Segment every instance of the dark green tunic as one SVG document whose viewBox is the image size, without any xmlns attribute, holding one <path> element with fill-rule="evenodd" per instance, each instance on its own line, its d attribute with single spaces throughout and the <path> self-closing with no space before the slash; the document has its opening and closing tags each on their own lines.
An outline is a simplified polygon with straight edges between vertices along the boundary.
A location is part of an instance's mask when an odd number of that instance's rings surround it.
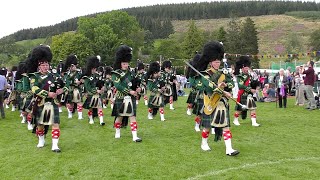
<svg viewBox="0 0 320 180">
<path fill-rule="evenodd" d="M 206 78 L 202 77 L 201 76 L 201 80 L 200 80 L 203 86 L 204 95 L 205 94 L 210 96 L 214 93 L 218 93 L 222 95 L 223 93 L 216 85 L 218 85 L 218 81 L 221 76 L 222 76 L 223 72 L 212 69 L 209 69 L 202 73 L 204 74 Z M 213 115 L 215 110 L 214 110 L 212 114 L 208 115 L 207 115 L 204 113 L 202 113 L 202 126 L 206 128 L 211 128 L 211 122 L 215 120 L 212 115 Z M 231 90 L 233 86 L 233 82 L 230 75 L 229 74 L 225 74 L 225 80 L 222 82 L 225 82 L 227 84 L 227 88 L 225 88 L 229 91 Z M 228 126 L 230 126 L 229 108 L 229 104 L 225 104 L 227 111 L 227 117 L 225 117 L 228 122 Z M 213 82 L 215 83 L 215 85 L 208 81 L 208 79 Z"/>
<path fill-rule="evenodd" d="M 134 116 L 136 116 L 136 99 L 135 97 L 130 95 L 130 90 L 136 91 L 135 90 L 137 89 L 132 89 L 134 84 L 132 83 L 135 81 L 135 77 L 134 73 L 128 70 L 124 70 L 118 69 L 114 71 L 112 71 L 112 80 L 116 89 L 117 89 L 117 92 L 115 96 L 115 100 L 113 109 L 112 114 L 112 116 L 118 117 L 119 116 L 119 112 L 123 109 L 123 101 L 125 96 L 130 96 L 132 101 L 133 111 Z"/>
<path fill-rule="evenodd" d="M 40 118 L 43 110 L 46 103 L 53 105 L 53 115 L 51 114 L 47 116 L 43 120 L 43 124 L 47 124 L 48 123 L 50 118 L 49 117 L 53 116 L 53 123 L 55 123 L 59 124 L 60 122 L 59 112 L 58 107 L 59 102 L 57 99 L 53 99 L 48 96 L 49 92 L 56 92 L 57 88 L 54 75 L 50 73 L 44 74 L 42 74 L 38 72 L 34 73 L 32 73 L 28 76 L 30 76 L 30 81 L 31 89 L 34 94 L 35 100 L 36 98 L 35 105 L 34 107 L 33 105 L 33 113 L 35 117 L 36 124 L 38 124 L 41 122 Z M 65 86 L 63 89 L 65 93 L 68 90 Z"/>
</svg>

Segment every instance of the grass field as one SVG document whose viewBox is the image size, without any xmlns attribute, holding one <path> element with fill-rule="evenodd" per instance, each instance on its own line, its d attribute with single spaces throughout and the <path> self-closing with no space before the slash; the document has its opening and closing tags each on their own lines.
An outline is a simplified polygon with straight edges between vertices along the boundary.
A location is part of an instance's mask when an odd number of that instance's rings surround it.
<svg viewBox="0 0 320 180">
<path fill-rule="evenodd" d="M 140 100 L 138 111 L 138 135 L 143 139 L 143 143 L 133 143 L 130 128 L 121 130 L 121 139 L 114 139 L 113 119 L 110 115 L 110 108 L 104 110 L 106 126 L 101 127 L 96 119 L 94 125 L 89 125 L 87 120 L 67 119 L 66 108 L 61 115 L 61 136 L 59 145 L 63 153 L 57 154 L 51 152 L 51 135 L 47 137 L 45 147 L 40 149 L 36 148 L 37 138 L 27 130 L 26 124 L 20 124 L 19 113 L 6 110 L 6 119 L 0 119 L 0 157 L 0 179 L 148 179 L 294 179 L 318 179 L 320 175 L 320 160 L 319 149 L 320 142 L 319 129 L 320 110 L 308 111 L 302 107 L 294 106 L 294 98 L 289 99 L 287 109 L 276 108 L 275 103 L 258 103 L 257 120 L 261 127 L 252 127 L 249 120 L 241 120 L 239 127 L 232 126 L 231 130 L 233 135 L 233 148 L 239 150 L 240 154 L 235 157 L 225 156 L 225 146 L 223 141 L 215 143 L 212 135 L 208 138 L 212 151 L 204 153 L 200 148 L 201 133 L 194 132 L 194 116 L 186 116 L 186 97 L 181 97 L 175 104 L 176 110 L 170 110 L 166 106 L 165 111 L 167 121 L 161 123 L 159 115 L 153 120 L 147 120 L 147 109 Z M 232 102 L 231 114 L 234 114 Z"/>
</svg>

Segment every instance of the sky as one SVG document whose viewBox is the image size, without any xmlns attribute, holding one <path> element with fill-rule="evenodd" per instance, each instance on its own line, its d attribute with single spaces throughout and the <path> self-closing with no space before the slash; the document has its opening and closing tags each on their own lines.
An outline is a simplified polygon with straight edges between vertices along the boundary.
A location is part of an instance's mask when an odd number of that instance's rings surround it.
<svg viewBox="0 0 320 180">
<path fill-rule="evenodd" d="M 204 2 L 209 0 L 49 0 L 2 0 L 0 8 L 0 21 L 1 25 L 0 32 L 0 38 L 6 36 L 23 29 L 35 28 L 43 26 L 47 26 L 56 24 L 61 22 L 75 17 L 87 15 L 95 13 L 108 11 L 131 7 L 136 7 L 160 4 L 181 3 Z M 241 1 L 239 0 L 231 0 L 234 1 Z M 313 2 L 314 0 L 308 0 Z M 320 0 L 315 0 L 316 1 L 320 1 Z"/>
<path fill-rule="evenodd" d="M 131 7 L 135 7 L 160 4 L 179 3 L 187 2 L 185 3 L 196 2 L 203 2 L 207 0 L 49 0 L 5 0 L 1 1 L 0 12 L 0 20 L 1 24 L 0 33 L 0 38 L 6 36 L 23 29 L 34 28 L 45 26 L 53 25 L 61 22 L 75 17 L 82 16 L 99 12 L 103 12 L 113 10 Z"/>
</svg>

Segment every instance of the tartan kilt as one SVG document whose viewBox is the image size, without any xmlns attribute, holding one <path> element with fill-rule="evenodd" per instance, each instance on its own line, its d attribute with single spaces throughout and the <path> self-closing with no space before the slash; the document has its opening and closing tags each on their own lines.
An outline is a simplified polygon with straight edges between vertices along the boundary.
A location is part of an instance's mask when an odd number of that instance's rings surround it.
<svg viewBox="0 0 320 180">
<path fill-rule="evenodd" d="M 61 105 L 65 106 L 67 102 L 68 94 L 64 93 L 60 94 L 57 96 L 57 98 L 59 101 Z M 61 102 L 62 95 L 66 96 L 65 99 L 65 101 L 63 102 Z"/>
<path fill-rule="evenodd" d="M 193 89 L 191 90 L 186 103 L 193 104 L 195 104 L 196 94 L 197 96 L 197 91 L 196 91 Z"/>
<path fill-rule="evenodd" d="M 202 110 L 204 104 L 203 99 L 198 98 L 194 104 L 194 107 L 192 113 L 196 115 L 201 115 L 202 114 L 201 110 Z"/>
<path fill-rule="evenodd" d="M 92 108 L 91 103 L 92 97 L 94 96 L 90 95 L 87 95 L 87 96 L 84 103 L 83 104 L 83 108 L 87 109 L 91 109 Z M 98 108 L 102 108 L 102 101 L 101 96 L 99 99 L 101 103 L 101 107 L 96 107 Z"/>
<path fill-rule="evenodd" d="M 202 114 L 201 119 L 201 126 L 205 128 L 210 128 L 212 127 L 211 124 L 213 120 L 213 116 L 214 112 L 212 114 L 208 115 L 207 115 L 204 113 Z M 224 127 L 230 127 L 230 115 L 228 107 L 227 109 L 227 117 L 226 115 L 227 125 Z"/>
<path fill-rule="evenodd" d="M 83 100 L 83 96 L 82 91 L 80 88 L 74 88 L 73 90 L 68 92 L 66 99 L 66 103 L 80 103 L 78 102 L 73 102 L 73 93 L 74 89 L 78 89 L 80 96 L 80 102 L 84 101 Z"/>
<path fill-rule="evenodd" d="M 58 105 L 54 103 L 52 103 L 53 107 L 54 114 L 53 117 L 53 123 L 58 124 L 60 124 L 60 120 L 59 111 Z M 40 119 L 41 114 L 44 107 L 45 106 L 40 106 L 39 108 L 38 106 L 37 113 L 34 120 L 35 120 L 34 124 L 38 124 L 38 120 Z"/>
<path fill-rule="evenodd" d="M 153 99 L 155 96 L 154 95 L 150 95 L 149 99 L 148 100 L 148 108 L 153 108 L 151 109 L 155 108 L 164 107 L 165 103 L 164 105 L 164 96 L 162 96 L 163 98 L 163 100 L 161 104 L 159 105 L 161 106 L 155 106 L 151 103 Z"/>
<path fill-rule="evenodd" d="M 217 119 L 214 119 L 215 113 L 216 113 L 218 108 L 214 108 L 216 109 L 209 115 L 206 115 L 204 112 L 202 115 L 201 124 L 204 128 L 208 128 L 212 127 L 211 123 L 216 121 L 216 120 L 220 121 L 221 117 L 224 117 L 221 114 L 216 116 Z M 222 102 L 224 107 L 225 107 L 226 113 L 226 117 L 225 115 L 224 121 L 226 121 L 226 125 L 223 127 L 230 127 L 230 113 L 229 104 L 226 98 L 221 98 L 219 102 L 219 103 Z M 221 136 L 220 132 L 219 134 L 216 134 L 216 138 L 217 136 Z M 217 128 L 224 128 L 222 127 L 214 127 Z M 219 124 L 221 125 L 220 122 Z"/>
<path fill-rule="evenodd" d="M 119 112 L 123 103 L 124 98 L 123 100 L 123 98 L 119 98 L 115 97 L 117 98 L 115 99 L 113 108 L 111 116 L 119 117 Z M 134 114 L 133 116 L 136 116 L 136 98 L 134 96 L 130 96 L 132 101 L 133 110 Z"/>
<path fill-rule="evenodd" d="M 27 108 L 31 102 L 32 98 L 32 96 L 28 97 L 21 98 L 20 95 L 18 99 L 19 99 L 19 105 L 20 109 L 19 110 L 25 111 L 29 111 Z"/>
<path fill-rule="evenodd" d="M 247 96 L 249 95 L 242 95 L 240 99 L 240 103 L 244 105 L 248 104 L 247 103 Z M 235 109 L 237 111 L 243 111 L 242 107 L 240 105 L 236 104 Z"/>
</svg>

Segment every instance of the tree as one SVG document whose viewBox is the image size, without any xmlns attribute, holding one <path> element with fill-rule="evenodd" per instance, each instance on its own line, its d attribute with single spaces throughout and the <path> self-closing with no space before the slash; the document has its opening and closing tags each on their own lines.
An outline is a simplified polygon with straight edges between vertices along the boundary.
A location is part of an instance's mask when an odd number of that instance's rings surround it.
<svg viewBox="0 0 320 180">
<path fill-rule="evenodd" d="M 184 57 L 189 59 L 193 57 L 195 51 L 201 51 L 204 43 L 204 37 L 202 33 L 196 26 L 194 21 L 192 19 L 190 22 L 189 28 L 184 39 L 183 44 L 185 55 Z"/>
<path fill-rule="evenodd" d="M 112 65 L 112 64 L 114 60 L 114 54 L 120 43 L 120 41 L 117 35 L 115 34 L 110 26 L 105 24 L 102 24 L 94 29 L 94 45 L 93 43 L 94 48 L 93 49 L 95 54 L 101 56 L 102 62 L 108 65 Z"/>
<path fill-rule="evenodd" d="M 112 63 L 116 49 L 121 44 L 125 44 L 132 47 L 135 51 L 133 52 L 136 59 L 139 52 L 137 52 L 143 44 L 144 40 L 144 34 L 137 21 L 133 16 L 129 16 L 126 12 L 122 11 L 112 11 L 105 13 L 99 14 L 95 17 L 91 18 L 80 18 L 78 24 L 78 33 L 82 34 L 90 40 L 94 47 L 93 51 L 96 55 L 100 55 L 102 57 L 102 61 L 108 64 Z"/>
<path fill-rule="evenodd" d="M 224 43 L 225 47 L 225 51 L 229 53 L 235 54 L 239 54 L 243 51 L 241 51 L 242 47 L 241 33 L 240 28 L 240 22 L 234 17 L 233 16 L 230 20 L 230 21 L 228 24 L 227 31 L 226 42 Z"/>
<path fill-rule="evenodd" d="M 311 49 L 317 51 L 320 50 L 320 40 L 319 42 L 320 36 L 320 29 L 318 29 L 314 31 L 310 34 L 309 45 L 313 48 Z"/>
<path fill-rule="evenodd" d="M 88 56 L 95 55 L 92 47 L 93 47 L 90 40 L 82 34 L 78 33 L 70 32 L 69 33 L 65 33 L 58 35 L 52 37 L 52 39 L 51 50 L 54 55 L 53 59 L 53 63 L 57 64 L 59 60 L 64 60 L 68 55 L 72 54 L 76 54 L 79 60 L 80 60 L 79 64 L 82 65 L 86 64 L 85 60 Z"/>
<path fill-rule="evenodd" d="M 241 34 L 241 41 L 242 43 L 241 54 L 248 54 L 253 55 L 253 59 L 251 63 L 251 66 L 254 68 L 259 68 L 259 61 L 258 56 L 254 56 L 257 55 L 259 53 L 258 44 L 258 33 L 255 26 L 254 21 L 250 18 L 249 17 L 242 23 Z"/>
<path fill-rule="evenodd" d="M 176 39 L 162 39 L 156 41 L 154 47 L 154 51 L 152 54 L 152 59 L 155 60 L 159 60 L 161 55 L 162 59 L 171 59 L 169 58 L 180 59 L 183 55 L 182 48 L 177 41 L 174 40 Z"/>
<path fill-rule="evenodd" d="M 216 30 L 211 33 L 210 39 L 215 40 L 220 42 L 225 43 L 226 41 L 227 32 L 224 30 L 224 27 L 220 27 L 220 28 Z"/>
<path fill-rule="evenodd" d="M 250 54 L 254 55 L 258 54 L 258 34 L 254 23 L 252 19 L 248 17 L 242 25 L 241 32 L 241 37 L 243 46 L 242 49 L 242 54 Z"/>
</svg>

